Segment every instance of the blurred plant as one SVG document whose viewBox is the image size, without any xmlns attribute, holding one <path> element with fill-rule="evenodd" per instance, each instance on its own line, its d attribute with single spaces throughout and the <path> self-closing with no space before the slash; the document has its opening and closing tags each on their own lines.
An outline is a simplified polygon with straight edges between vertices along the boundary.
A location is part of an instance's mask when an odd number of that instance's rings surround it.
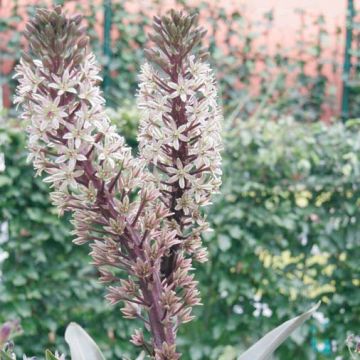
<svg viewBox="0 0 360 360">
<path fill-rule="evenodd" d="M 15 83 L 12 79 L 13 72 L 11 70 L 19 60 L 20 56 L 21 42 L 20 44 L 21 37 L 21 33 L 19 29 L 19 23 L 21 20 L 19 13 L 19 5 L 17 0 L 15 0 L 12 5 L 10 13 L 10 16 L 0 16 L 0 40 L 1 38 L 0 47 L 0 87 L 9 86 L 11 93 L 13 93 L 15 88 Z M 2 91 L 0 91 L 0 107 L 3 106 L 2 96 Z M 7 73 L 3 73 L 8 65 L 10 68 Z M 0 5 L 0 11 L 1 9 L 1 3 Z"/>
<path fill-rule="evenodd" d="M 237 9 L 230 11 L 218 6 L 204 2 L 200 5 L 201 13 L 208 14 L 206 21 L 211 26 L 210 41 L 210 52 L 218 70 L 218 80 L 221 88 L 226 115 L 235 112 L 236 117 L 241 116 L 244 120 L 252 116 L 257 107 L 265 101 L 271 117 L 275 119 L 280 115 L 291 114 L 298 120 L 305 121 L 314 121 L 322 118 L 325 104 L 333 115 L 337 110 L 336 98 L 333 93 L 333 89 L 324 71 L 324 66 L 332 65 L 332 73 L 340 76 L 339 71 L 337 53 L 333 53 L 331 59 L 324 51 L 329 36 L 323 15 L 316 17 L 310 26 L 309 21 L 314 17 L 303 10 L 296 11 L 300 19 L 298 32 L 298 38 L 293 47 L 285 48 L 280 42 L 273 48 L 271 40 L 274 33 L 276 23 L 273 10 L 263 14 L 263 18 L 259 21 L 254 20 L 247 14 L 245 9 Z M 307 28 L 311 28 L 311 33 L 306 32 Z"/>
<path fill-rule="evenodd" d="M 76 2 L 76 9 L 80 12 L 86 14 L 85 18 L 90 39 L 90 45 L 102 67 L 107 67 L 111 75 L 105 93 L 107 105 L 116 108 L 133 97 L 137 87 L 137 76 L 143 57 L 142 51 L 147 40 L 143 29 L 150 26 L 149 18 L 147 15 L 146 8 L 142 7 L 136 12 L 128 10 L 130 1 L 125 1 L 113 2 L 111 6 L 111 21 L 112 25 L 111 32 L 112 36 L 110 57 L 103 54 L 102 38 L 99 34 L 97 28 L 99 24 L 99 18 L 98 14 L 103 12 L 103 8 L 101 4 L 92 0 L 85 6 L 80 2 Z"/>
<path fill-rule="evenodd" d="M 351 22 L 346 26 L 349 26 L 349 30 L 352 31 L 352 35 L 353 41 L 348 50 L 350 58 L 350 70 L 348 78 L 342 79 L 346 82 L 346 86 L 348 86 L 350 95 L 349 98 L 349 117 L 356 117 L 360 116 L 360 25 L 360 9 L 357 3 L 353 2 L 354 10 L 354 16 Z M 348 2 L 348 13 L 350 10 L 350 2 Z"/>
<path fill-rule="evenodd" d="M 107 108 L 106 112 L 111 121 L 112 124 L 116 126 L 119 132 L 123 135 L 126 140 L 127 144 L 135 151 L 138 145 L 137 138 L 137 134 L 140 117 L 139 112 L 134 103 L 130 101 L 123 101 L 122 106 L 115 109 L 113 108 Z"/>
<path fill-rule="evenodd" d="M 346 345 L 349 351 L 352 360 L 360 359 L 360 337 L 353 334 L 351 334 L 347 337 L 346 341 Z"/>
<path fill-rule="evenodd" d="M 185 359 L 236 359 L 237 354 L 267 330 L 285 318 L 302 311 L 310 301 L 323 301 L 326 305 L 316 313 L 319 324 L 307 324 L 276 352 L 276 359 L 288 359 L 291 353 L 295 358 L 322 360 L 339 356 L 348 357 L 344 342 L 345 331 L 358 332 L 360 303 L 358 260 L 360 256 L 359 238 L 360 158 L 360 127 L 358 119 L 349 121 L 346 126 L 340 123 L 328 126 L 320 122 L 313 124 L 301 124 L 290 118 L 284 118 L 274 122 L 262 116 L 249 122 L 237 121 L 225 133 L 222 196 L 217 198 L 208 214 L 214 232 L 205 236 L 209 248 L 210 260 L 200 271 L 199 277 L 205 305 L 197 310 L 198 318 L 186 331 L 179 334 L 184 346 L 192 356 Z"/>
</svg>

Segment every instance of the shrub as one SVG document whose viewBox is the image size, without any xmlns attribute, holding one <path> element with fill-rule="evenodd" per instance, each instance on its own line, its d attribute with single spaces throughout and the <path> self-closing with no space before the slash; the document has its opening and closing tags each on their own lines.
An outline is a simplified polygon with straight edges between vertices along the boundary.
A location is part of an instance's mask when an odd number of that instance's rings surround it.
<svg viewBox="0 0 360 360">
<path fill-rule="evenodd" d="M 289 119 L 283 119 L 278 123 L 262 121 L 239 124 L 226 135 L 226 149 L 224 155 L 224 198 L 217 200 L 209 218 L 215 231 L 208 240 L 211 257 L 208 265 L 199 267 L 204 306 L 196 311 L 200 317 L 182 330 L 180 341 L 192 359 L 232 359 L 243 338 L 249 344 L 268 329 L 305 308 L 310 299 L 323 299 L 322 313 L 330 322 L 317 326 L 305 325 L 300 333 L 279 349 L 279 357 L 284 360 L 291 350 L 300 358 L 327 359 L 346 351 L 343 345 L 348 332 L 356 332 L 358 328 L 359 306 L 359 272 L 355 264 L 360 254 L 355 242 L 358 238 L 359 160 L 358 150 L 359 138 L 357 121 L 329 126 L 319 123 L 308 125 L 295 123 Z M 1 308 L 0 323 L 10 318 L 20 318 L 26 333 L 17 339 L 17 345 L 28 353 L 39 353 L 47 346 L 62 348 L 64 327 L 70 320 L 78 320 L 96 338 L 107 355 L 124 353 L 128 333 L 120 321 L 116 321 L 117 314 L 99 299 L 102 293 L 95 281 L 96 274 L 86 265 L 88 261 L 85 248 L 71 247 L 67 222 L 57 217 L 47 199 L 47 190 L 39 179 L 33 179 L 31 166 L 25 164 L 24 134 L 17 122 L 9 121 L 1 126 L 1 151 L 6 153 L 7 172 L 1 174 L 1 222 L 8 221 L 10 241 L 0 246 L 10 254 L 3 266 L 4 275 L 0 293 Z M 129 104 L 118 111 L 109 110 L 109 114 L 115 123 L 119 124 L 129 143 L 136 147 L 135 132 L 138 116 L 133 107 Z M 13 284 L 16 275 L 31 284 L 30 289 Z M 39 252 L 45 253 L 46 260 L 53 259 L 50 263 L 37 264 Z M 37 212 L 37 219 L 30 219 L 25 210 L 28 206 Z M 29 279 L 28 270 L 37 265 L 37 279 Z M 40 337 L 34 343 L 33 335 L 50 333 L 50 338 Z M 331 340 L 337 340 L 337 348 L 330 356 Z M 117 346 L 111 354 L 113 334 L 117 339 Z M 69 285 L 69 267 L 76 276 Z M 24 237 L 20 229 L 31 229 L 31 234 Z M 32 289 L 36 289 L 42 298 L 33 297 Z M 322 354 L 315 350 L 316 344 L 320 350 L 325 344 Z M 259 306 L 266 303 L 271 310 L 272 316 L 265 306 Z M 50 235 L 44 236 L 44 226 Z M 44 283 L 43 278 L 53 281 Z"/>
<path fill-rule="evenodd" d="M 287 359 L 290 353 L 297 359 L 324 359 L 343 354 L 347 332 L 357 332 L 359 324 L 360 308 L 359 274 L 358 260 L 360 256 L 359 240 L 360 162 L 359 149 L 360 145 L 359 122 L 350 120 L 346 126 L 340 123 L 329 126 L 322 123 L 307 125 L 297 123 L 290 119 L 271 122 L 262 119 L 249 122 L 240 122 L 236 127 L 225 132 L 225 139 L 223 196 L 217 200 L 209 215 L 214 229 L 212 236 L 208 238 L 210 261 L 204 268 L 200 277 L 204 302 L 199 318 L 184 335 L 184 340 L 188 345 L 192 359 L 235 359 L 236 349 L 249 343 L 280 321 L 302 310 L 311 300 L 323 300 L 322 315 L 318 313 L 319 325 L 307 324 L 278 351 L 279 359 Z M 211 348 L 213 343 L 222 344 L 216 349 Z"/>
</svg>

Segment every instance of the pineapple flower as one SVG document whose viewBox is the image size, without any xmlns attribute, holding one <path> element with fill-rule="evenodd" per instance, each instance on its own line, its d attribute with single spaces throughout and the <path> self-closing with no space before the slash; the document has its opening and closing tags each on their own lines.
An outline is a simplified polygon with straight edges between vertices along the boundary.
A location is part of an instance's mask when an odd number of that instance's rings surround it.
<svg viewBox="0 0 360 360">
<path fill-rule="evenodd" d="M 196 288 L 196 282 L 189 276 L 186 282 L 182 281 L 185 272 L 179 268 L 179 264 L 186 262 L 191 269 L 193 260 L 203 262 L 207 260 L 207 250 L 202 247 L 200 233 L 209 230 L 205 217 L 201 213 L 200 207 L 210 204 L 212 195 L 218 191 L 221 183 L 221 128 L 222 114 L 217 102 L 217 93 L 214 75 L 209 65 L 203 60 L 206 56 L 203 50 L 198 48 L 206 31 L 196 26 L 197 15 L 190 16 L 172 11 L 169 16 L 154 18 L 153 33 L 149 36 L 155 46 L 146 52 L 149 61 L 143 65 L 140 77 L 141 82 L 138 95 L 138 107 L 141 113 L 139 136 L 140 158 L 144 160 L 157 182 L 161 200 L 172 214 L 164 220 L 165 226 L 176 231 L 176 242 L 161 264 L 162 276 L 169 290 L 164 293 L 164 302 L 169 308 L 169 317 L 176 317 L 177 312 L 184 308 L 183 299 L 178 296 L 179 287 L 185 295 L 185 304 L 196 305 L 200 302 Z M 188 316 L 182 318 L 187 321 L 192 318 L 187 306 Z"/>
<path fill-rule="evenodd" d="M 19 83 L 14 102 L 22 107 L 22 118 L 27 123 L 29 158 L 33 163 L 38 175 L 46 173 L 44 180 L 52 187 L 51 199 L 61 215 L 66 211 L 73 212 L 74 244 L 90 243 L 93 264 L 98 267 L 102 282 L 109 284 L 107 299 L 113 304 L 123 301 L 123 317 L 142 319 L 148 335 L 137 329 L 131 340 L 135 345 L 143 347 L 154 359 L 175 360 L 180 358 L 175 342 L 177 329 L 180 324 L 191 320 L 191 308 L 201 302 L 192 270 L 192 257 L 203 262 L 206 258 L 206 252 L 201 246 L 200 233 L 209 228 L 198 208 L 209 203 L 211 194 L 217 191 L 220 184 L 220 111 L 216 104 L 216 93 L 214 79 L 208 66 L 190 53 L 200 41 L 204 33 L 199 29 L 192 30 L 196 18 L 173 13 L 170 17 L 156 18 L 154 26 L 156 33 L 152 38 L 159 48 L 149 52 L 164 74 L 157 73 L 151 65 L 144 65 L 141 77 L 139 104 L 143 114 L 139 137 L 141 153 L 140 158 L 134 158 L 122 138 L 111 124 L 104 110 L 105 103 L 98 85 L 100 78 L 99 69 L 94 56 L 88 49 L 88 39 L 81 24 L 82 16 L 67 17 L 59 6 L 52 11 L 39 9 L 33 20 L 27 24 L 25 33 L 31 49 L 23 55 L 15 75 Z"/>
</svg>

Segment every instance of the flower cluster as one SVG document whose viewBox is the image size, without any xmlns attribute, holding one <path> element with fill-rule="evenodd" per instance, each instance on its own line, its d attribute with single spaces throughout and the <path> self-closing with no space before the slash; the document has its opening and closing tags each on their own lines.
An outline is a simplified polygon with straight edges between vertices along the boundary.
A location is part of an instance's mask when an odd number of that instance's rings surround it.
<svg viewBox="0 0 360 360">
<path fill-rule="evenodd" d="M 200 42 L 203 32 L 198 29 L 191 31 L 196 18 L 174 14 L 155 21 L 156 32 L 165 25 L 165 32 L 170 34 L 160 52 L 158 64 L 172 58 L 165 69 L 168 75 L 165 79 L 149 65 L 145 65 L 141 77 L 143 82 L 140 88 L 140 106 L 143 116 L 140 132 L 141 158 L 135 158 L 104 112 L 104 101 L 98 83 L 101 79 L 94 55 L 88 51 L 88 39 L 81 24 L 82 16 L 67 17 L 58 6 L 52 11 L 40 9 L 33 20 L 27 24 L 25 35 L 29 41 L 30 51 L 23 55 L 15 75 L 19 82 L 15 102 L 23 107 L 22 117 L 27 123 L 29 158 L 33 163 L 38 175 L 46 173 L 44 180 L 52 187 L 51 199 L 61 212 L 73 211 L 75 244 L 90 243 L 93 262 L 101 272 L 101 281 L 109 284 L 107 299 L 112 303 L 124 302 L 123 313 L 126 318 L 140 318 L 151 335 L 150 345 L 142 331 L 136 330 L 131 340 L 135 345 L 143 347 L 156 360 L 176 360 L 181 356 L 176 351 L 175 337 L 179 324 L 191 320 L 190 309 L 200 301 L 192 271 L 192 260 L 185 255 L 190 254 L 199 261 L 205 260 L 206 252 L 201 248 L 200 233 L 208 228 L 198 208 L 209 203 L 211 194 L 218 189 L 220 182 L 220 145 L 219 122 L 221 115 L 216 103 L 216 92 L 213 76 L 208 66 L 189 53 Z M 152 37 L 159 42 L 158 35 Z"/>
<path fill-rule="evenodd" d="M 217 94 L 214 76 L 201 51 L 194 51 L 200 43 L 205 32 L 200 28 L 194 28 L 196 21 L 196 15 L 190 16 L 172 12 L 170 17 L 155 18 L 154 33 L 151 37 L 156 46 L 146 53 L 150 62 L 143 65 L 140 78 L 141 82 L 139 91 L 138 106 L 141 112 L 139 139 L 141 158 L 145 160 L 156 179 L 161 196 L 161 200 L 171 212 L 171 216 L 167 217 L 164 222 L 168 228 L 175 230 L 178 243 L 173 246 L 169 255 L 162 265 L 162 272 L 172 290 L 179 286 L 184 286 L 185 304 L 189 293 L 194 294 L 194 282 L 183 283 L 178 281 L 178 272 L 179 262 L 183 263 L 186 256 L 190 268 L 192 259 L 203 262 L 207 259 L 206 249 L 202 247 L 200 234 L 208 229 L 208 224 L 200 211 L 201 207 L 209 204 L 213 193 L 217 192 L 221 183 L 221 159 L 220 152 L 222 148 L 220 131 L 222 116 L 221 111 L 217 103 Z M 173 299 L 174 307 L 181 306 L 183 299 Z M 198 302 L 194 296 L 189 296 L 194 303 Z"/>
</svg>

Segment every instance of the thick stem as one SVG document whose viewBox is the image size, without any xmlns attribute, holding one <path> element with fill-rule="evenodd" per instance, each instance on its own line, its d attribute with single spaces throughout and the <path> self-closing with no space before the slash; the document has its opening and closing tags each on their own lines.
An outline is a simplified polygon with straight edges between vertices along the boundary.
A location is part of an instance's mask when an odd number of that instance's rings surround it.
<svg viewBox="0 0 360 360">
<path fill-rule="evenodd" d="M 164 321 L 165 312 L 161 305 L 160 301 L 160 297 L 162 290 L 162 286 L 160 277 L 158 272 L 154 272 L 153 280 L 150 282 L 141 281 L 140 286 L 143 293 L 144 298 L 147 303 L 151 304 L 149 311 L 149 317 L 151 332 L 153 336 L 154 347 L 160 349 L 165 341 L 169 345 L 175 344 L 175 336 L 172 324 L 165 324 Z"/>
<path fill-rule="evenodd" d="M 172 189 L 169 202 L 170 210 L 173 215 L 168 219 L 174 219 L 182 229 L 183 224 L 182 221 L 184 214 L 182 210 L 176 210 L 176 200 L 182 197 L 184 190 L 180 187 L 178 181 L 172 185 Z M 172 106 L 171 115 L 178 127 L 187 123 L 185 104 L 179 97 L 172 100 Z M 176 254 L 179 247 L 179 244 L 172 246 L 170 251 L 170 255 L 163 260 L 162 267 L 162 273 L 165 278 L 169 279 L 173 273 L 176 261 Z M 182 71 L 182 57 L 178 55 L 170 58 L 172 71 L 171 76 L 171 81 L 177 83 L 178 81 L 179 75 Z M 178 157 L 184 164 L 188 154 L 187 144 L 180 141 L 180 145 L 179 150 L 171 149 L 171 154 L 174 167 Z M 185 184 L 188 182 L 185 178 Z"/>
<path fill-rule="evenodd" d="M 154 348 L 161 348 L 164 342 L 170 345 L 175 344 L 175 335 L 172 323 L 164 324 L 165 311 L 162 307 L 160 301 L 160 297 L 162 293 L 162 285 L 160 277 L 160 269 L 155 270 L 151 279 L 140 280 L 140 287 L 146 304 L 150 304 L 148 315 L 149 315 L 150 330 L 153 338 Z M 113 205 L 114 201 L 112 192 L 96 177 L 95 170 L 91 158 L 90 153 L 87 161 L 81 162 L 77 162 L 77 168 L 84 170 L 85 183 L 87 184 L 91 181 L 97 190 L 97 201 L 98 207 L 104 216 L 116 218 L 117 213 Z M 138 258 L 145 259 L 144 252 L 141 246 L 141 241 L 135 228 L 136 220 L 131 224 L 127 224 L 127 230 L 131 244 L 126 244 L 129 255 L 134 262 Z M 139 206 L 138 217 L 144 204 Z M 106 209 L 101 206 L 103 203 L 107 204 Z"/>
</svg>

